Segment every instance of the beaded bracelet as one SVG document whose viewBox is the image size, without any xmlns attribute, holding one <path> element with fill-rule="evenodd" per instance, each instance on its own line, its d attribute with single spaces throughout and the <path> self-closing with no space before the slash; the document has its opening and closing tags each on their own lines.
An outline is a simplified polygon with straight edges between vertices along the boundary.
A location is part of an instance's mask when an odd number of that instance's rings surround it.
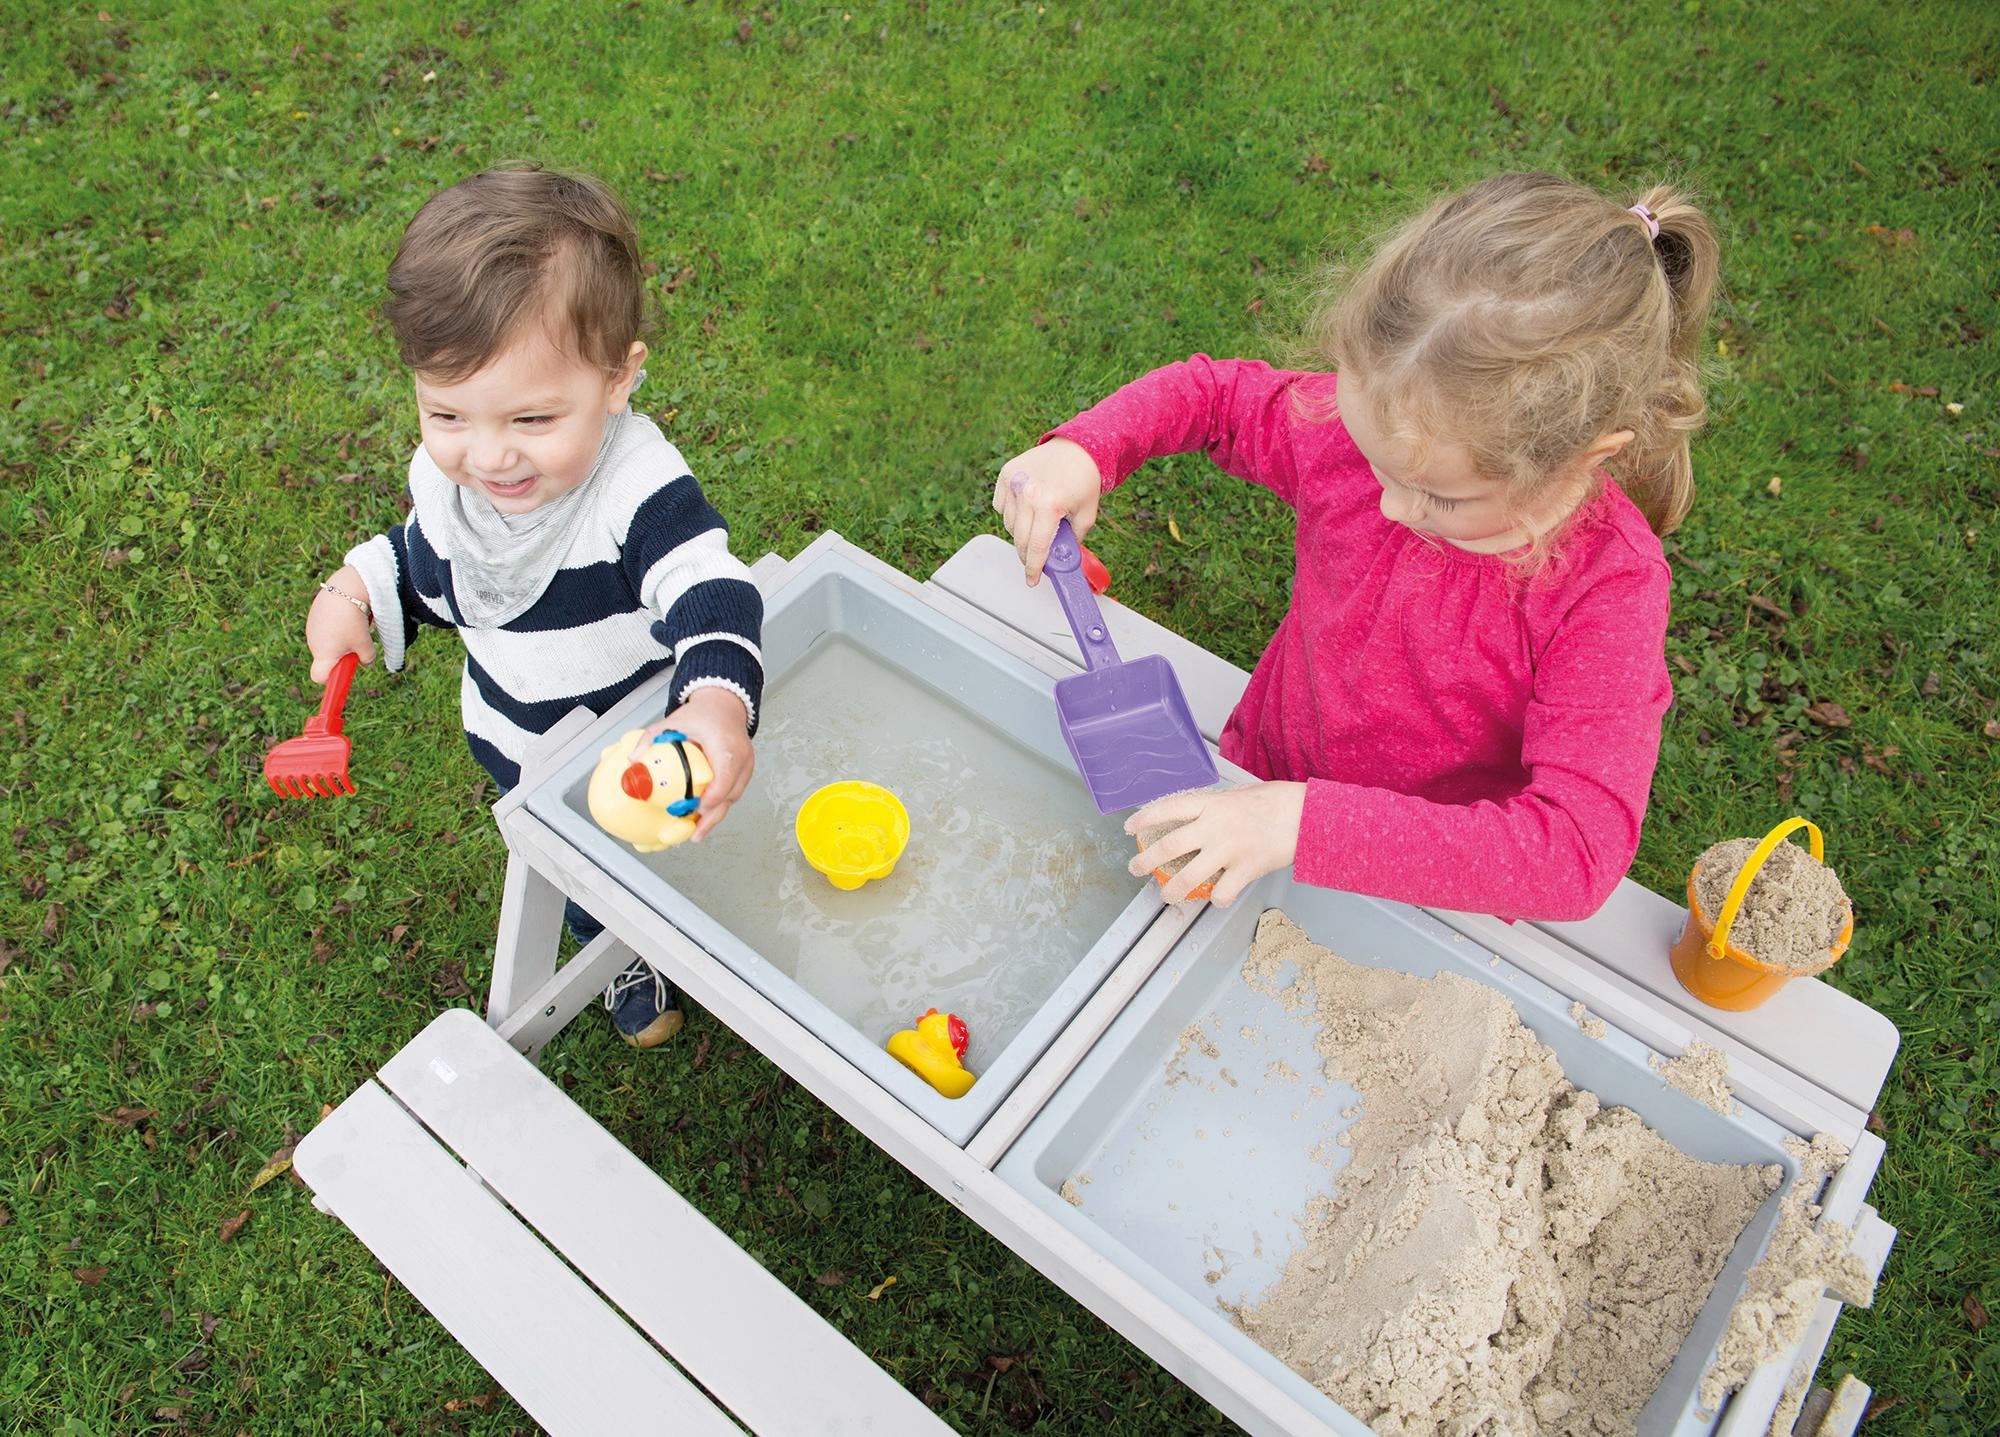
<svg viewBox="0 0 2000 1437">
<path fill-rule="evenodd" d="M 335 595 L 353 606 L 366 618 L 371 617 L 371 609 L 367 602 L 351 594 L 327 581 L 320 586 L 322 591 Z"/>
</svg>

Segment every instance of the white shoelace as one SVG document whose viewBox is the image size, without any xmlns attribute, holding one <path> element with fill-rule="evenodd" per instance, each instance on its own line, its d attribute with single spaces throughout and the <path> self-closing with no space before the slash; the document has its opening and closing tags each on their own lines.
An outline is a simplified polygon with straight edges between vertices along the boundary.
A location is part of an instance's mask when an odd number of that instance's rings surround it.
<svg viewBox="0 0 2000 1437">
<path fill-rule="evenodd" d="M 619 997 L 626 992 L 648 983 L 653 984 L 655 1011 L 664 1011 L 667 1006 L 667 994 L 665 980 L 652 966 L 641 961 L 616 976 L 605 991 L 602 1002 L 606 1011 L 615 1011 Z"/>
</svg>

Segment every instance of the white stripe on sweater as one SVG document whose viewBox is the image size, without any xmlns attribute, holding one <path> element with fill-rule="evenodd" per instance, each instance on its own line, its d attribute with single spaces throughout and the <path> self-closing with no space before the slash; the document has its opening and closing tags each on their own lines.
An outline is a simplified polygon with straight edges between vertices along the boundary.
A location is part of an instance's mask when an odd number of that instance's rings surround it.
<svg viewBox="0 0 2000 1437">
<path fill-rule="evenodd" d="M 648 569 L 640 584 L 640 602 L 657 615 L 664 617 L 678 600 L 698 584 L 716 579 L 748 579 L 748 569 L 729 552 L 726 531 L 712 528 L 678 545 L 660 558 Z"/>
<path fill-rule="evenodd" d="M 717 676 L 695 677 L 679 690 L 675 705 L 684 704 L 692 693 L 704 687 L 715 687 L 724 689 L 738 697 L 744 705 L 748 723 L 754 727 L 757 718 L 756 707 L 743 687 L 733 681 Z"/>
<path fill-rule="evenodd" d="M 519 727 L 487 704 L 473 680 L 469 668 L 462 669 L 461 686 L 461 704 L 462 720 L 465 731 L 489 742 L 503 755 L 518 764 L 523 761 L 529 748 L 539 736 Z"/>
<path fill-rule="evenodd" d="M 505 692 L 520 702 L 535 703 L 591 693 L 625 678 L 646 663 L 668 657 L 670 652 L 650 633 L 653 615 L 635 610 L 569 628 L 527 632 L 508 630 L 460 629 L 466 650 Z"/>
<path fill-rule="evenodd" d="M 724 631 L 713 631 L 683 638 L 674 646 L 673 659 L 678 665 L 690 649 L 701 644 L 711 642 L 726 642 L 734 644 L 745 650 L 761 666 L 761 651 L 759 646 L 751 642 L 739 633 Z"/>
</svg>

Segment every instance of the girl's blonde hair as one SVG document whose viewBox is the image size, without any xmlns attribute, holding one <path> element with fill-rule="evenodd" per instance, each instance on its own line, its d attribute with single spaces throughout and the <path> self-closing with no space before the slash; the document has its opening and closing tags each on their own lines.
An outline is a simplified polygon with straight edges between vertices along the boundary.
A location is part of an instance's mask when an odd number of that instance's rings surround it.
<svg viewBox="0 0 2000 1437">
<path fill-rule="evenodd" d="M 1468 447 L 1481 474 L 1505 483 L 1514 508 L 1528 509 L 1601 436 L 1628 428 L 1636 437 L 1606 466 L 1660 535 L 1684 519 L 1694 496 L 1688 441 L 1706 420 L 1698 354 L 1718 280 L 1720 251 L 1711 224 L 1696 206 L 1671 186 L 1657 185 L 1635 199 L 1659 225 L 1656 239 L 1645 217 L 1591 188 L 1545 173 L 1493 176 L 1438 201 L 1393 233 L 1351 281 L 1330 287 L 1307 336 L 1322 360 L 1364 377 L 1385 429 L 1421 449 L 1426 438 L 1454 439 Z"/>
</svg>

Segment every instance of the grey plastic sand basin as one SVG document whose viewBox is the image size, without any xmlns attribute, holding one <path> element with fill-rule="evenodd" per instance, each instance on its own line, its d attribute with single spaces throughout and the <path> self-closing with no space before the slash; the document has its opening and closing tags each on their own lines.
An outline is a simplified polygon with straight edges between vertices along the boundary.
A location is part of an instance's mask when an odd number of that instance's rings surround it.
<svg viewBox="0 0 2000 1437">
<path fill-rule="evenodd" d="M 1781 1164 L 1791 1181 L 1797 1166 L 1779 1147 L 1785 1132 L 1749 1109 L 1725 1118 L 1673 1088 L 1648 1066 L 1646 1045 L 1615 1029 L 1597 1041 L 1579 1032 L 1562 995 L 1413 908 L 1298 885 L 1276 874 L 1253 887 L 1230 910 L 1207 909 L 1003 1159 L 997 1172 L 1049 1216 L 1076 1232 L 1347 1437 L 1368 1437 L 1369 1428 L 1256 1344 L 1217 1305 L 1255 1300 L 1276 1280 L 1301 1236 L 1295 1220 L 1313 1196 L 1333 1190 L 1339 1175 L 1309 1155 L 1351 1123 L 1340 1114 L 1359 1100 L 1351 1086 L 1326 1082 L 1309 1023 L 1241 980 L 1241 969 L 1261 912 L 1279 907 L 1319 943 L 1351 961 L 1429 976 L 1450 969 L 1505 992 L 1575 1084 L 1636 1112 L 1666 1140 L 1700 1160 Z M 1687 1340 L 1640 1418 L 1644 1437 L 1712 1432 L 1716 1418 L 1697 1412 L 1696 1389 L 1743 1281 L 1776 1223 L 1779 1195 L 1772 1195 L 1745 1229 Z M 1183 1046 L 1181 1033 L 1196 1022 L 1216 1052 Z M 1060 1196 L 1067 1179 L 1078 1206 Z"/>
<path fill-rule="evenodd" d="M 710 838 L 641 857 L 590 820 L 584 796 L 597 753 L 580 754 L 527 797 L 527 806 L 624 886 L 952 1140 L 963 1145 L 1162 909 L 1156 885 L 1128 874 L 1132 846 L 1118 821 L 1100 816 L 1078 783 L 1054 718 L 1053 679 L 849 558 L 825 552 L 792 576 L 768 603 L 762 648 L 767 680 L 754 783 Z M 892 875 L 851 892 L 838 891 L 800 856 L 792 826 L 801 803 L 820 786 L 847 778 L 879 783 L 897 794 L 911 815 L 912 839 Z M 971 1032 L 965 1063 L 979 1079 L 965 1096 L 949 1101 L 886 1054 L 882 1043 L 932 1006 L 961 1015 Z"/>
</svg>

